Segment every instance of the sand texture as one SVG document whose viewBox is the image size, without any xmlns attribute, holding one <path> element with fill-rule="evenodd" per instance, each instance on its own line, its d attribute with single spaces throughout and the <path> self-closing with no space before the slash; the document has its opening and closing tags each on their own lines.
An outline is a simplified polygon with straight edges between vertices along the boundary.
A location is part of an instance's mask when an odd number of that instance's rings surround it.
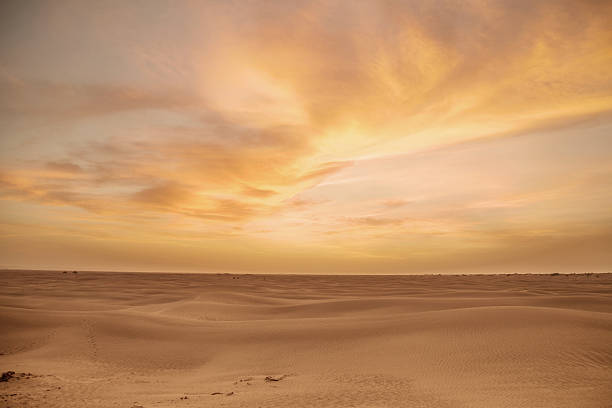
<svg viewBox="0 0 612 408">
<path fill-rule="evenodd" d="M 0 371 L 15 371 L 0 381 L 0 407 L 499 407 L 612 407 L 612 275 L 347 276 L 199 275 L 73 272 L 1 271 L 0 276 Z"/>
</svg>

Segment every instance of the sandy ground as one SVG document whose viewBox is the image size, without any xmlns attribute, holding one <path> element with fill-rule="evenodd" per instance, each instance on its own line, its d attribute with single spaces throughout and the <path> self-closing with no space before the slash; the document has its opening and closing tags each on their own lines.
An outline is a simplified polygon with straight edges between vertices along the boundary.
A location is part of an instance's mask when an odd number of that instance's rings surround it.
<svg viewBox="0 0 612 408">
<path fill-rule="evenodd" d="M 0 272 L 0 370 L 16 372 L 8 381 L 0 382 L 0 407 L 490 407 L 612 407 L 612 274 L 584 275 L 377 276 L 295 276 L 80 273 L 4 271 Z"/>
</svg>

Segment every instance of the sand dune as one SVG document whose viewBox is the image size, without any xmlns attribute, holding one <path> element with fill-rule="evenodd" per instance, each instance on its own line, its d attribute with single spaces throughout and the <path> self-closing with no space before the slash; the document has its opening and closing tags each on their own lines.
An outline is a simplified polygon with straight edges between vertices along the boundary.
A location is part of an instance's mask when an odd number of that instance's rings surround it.
<svg viewBox="0 0 612 408">
<path fill-rule="evenodd" d="M 612 274 L 591 275 L 365 276 L 298 276 L 81 273 L 4 271 L 0 273 L 0 325 L 3 335 L 0 344 L 0 370 L 16 372 L 8 381 L 0 382 L 0 407 L 445 407 L 611 407 L 612 399 Z"/>
</svg>

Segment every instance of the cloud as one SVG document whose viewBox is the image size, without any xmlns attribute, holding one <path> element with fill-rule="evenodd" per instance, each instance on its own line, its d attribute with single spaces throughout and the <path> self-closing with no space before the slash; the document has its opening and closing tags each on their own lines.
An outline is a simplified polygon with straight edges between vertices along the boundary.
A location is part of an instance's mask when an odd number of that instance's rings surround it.
<svg viewBox="0 0 612 408">
<path fill-rule="evenodd" d="M 384 226 L 395 226 L 403 224 L 405 221 L 404 219 L 390 218 L 377 217 L 371 216 L 362 217 L 350 218 L 345 220 L 350 224 L 361 226 L 373 227 Z"/>
<path fill-rule="evenodd" d="M 299 176 L 298 181 L 321 180 L 326 177 L 343 169 L 352 165 L 352 162 L 328 162 L 324 163 L 317 168 Z"/>
<path fill-rule="evenodd" d="M 249 186 L 245 186 L 243 191 L 246 195 L 254 197 L 263 198 L 269 197 L 274 195 L 278 193 L 277 192 L 273 190 L 266 189 L 256 188 Z"/>
<path fill-rule="evenodd" d="M 55 185 L 33 184 L 29 179 L 23 184 L 19 182 L 15 182 L 11 176 L 5 174 L 0 176 L 0 199 L 7 200 L 28 201 L 50 205 L 69 206 L 84 209 L 88 211 L 97 212 L 104 211 L 105 207 L 101 202 L 100 197 L 92 194 L 82 193 L 65 189 L 63 185 Z"/>
<path fill-rule="evenodd" d="M 63 162 L 51 161 L 46 164 L 46 167 L 51 170 L 56 171 L 68 173 L 79 173 L 83 171 L 81 167 L 76 164 L 68 162 Z"/>
<path fill-rule="evenodd" d="M 26 82 L 0 81 L 0 114 L 13 117 L 25 116 L 51 120 L 73 120 L 132 111 L 156 109 L 161 110 L 176 110 L 196 106 L 198 102 L 197 96 L 177 90 L 155 90 L 130 86 L 84 84 L 80 85 L 66 83 L 34 82 L 30 81 Z"/>
<path fill-rule="evenodd" d="M 399 208 L 407 205 L 411 202 L 409 200 L 399 199 L 388 199 L 390 200 L 386 200 L 382 203 L 384 207 L 391 209 L 395 208 Z"/>
<path fill-rule="evenodd" d="M 137 202 L 156 207 L 165 207 L 167 208 L 184 202 L 192 198 L 191 192 L 187 189 L 175 183 L 166 183 L 143 189 L 133 194 L 132 197 Z"/>
</svg>

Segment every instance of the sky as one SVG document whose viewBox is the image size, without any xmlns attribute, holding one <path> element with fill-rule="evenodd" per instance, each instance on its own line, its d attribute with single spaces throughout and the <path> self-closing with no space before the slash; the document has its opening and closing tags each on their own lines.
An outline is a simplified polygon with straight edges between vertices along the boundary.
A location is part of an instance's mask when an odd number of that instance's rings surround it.
<svg viewBox="0 0 612 408">
<path fill-rule="evenodd" d="M 539 0 L 397 1 L 390 0 L 306 1 L 17 1 L 0 1 L 0 268 L 194 272 L 309 273 L 429 273 L 596 272 L 612 270 L 612 1 Z"/>
</svg>

